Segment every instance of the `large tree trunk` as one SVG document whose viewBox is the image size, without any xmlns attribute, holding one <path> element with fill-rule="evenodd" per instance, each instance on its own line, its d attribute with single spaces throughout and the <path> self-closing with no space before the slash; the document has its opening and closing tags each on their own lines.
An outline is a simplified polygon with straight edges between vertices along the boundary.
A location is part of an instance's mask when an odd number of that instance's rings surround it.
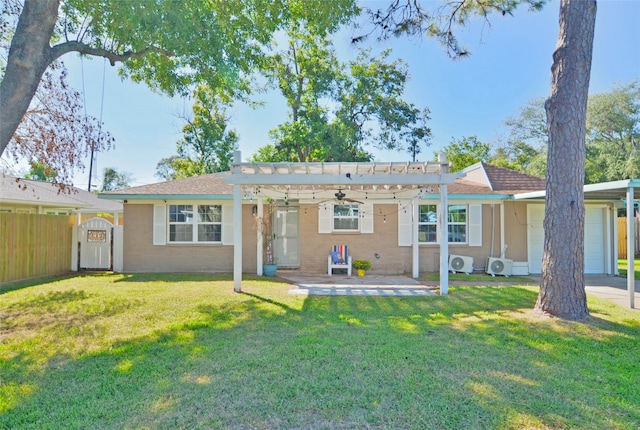
<svg viewBox="0 0 640 430">
<path fill-rule="evenodd" d="M 540 312 L 572 320 L 582 319 L 588 315 L 584 282 L 584 194 L 586 113 L 596 12 L 596 0 L 562 0 L 560 7 L 560 27 L 558 41 L 553 57 L 551 88 L 550 96 L 545 105 L 548 123 L 549 140 L 544 229 L 545 234 L 540 291 L 535 309 Z"/>
</svg>

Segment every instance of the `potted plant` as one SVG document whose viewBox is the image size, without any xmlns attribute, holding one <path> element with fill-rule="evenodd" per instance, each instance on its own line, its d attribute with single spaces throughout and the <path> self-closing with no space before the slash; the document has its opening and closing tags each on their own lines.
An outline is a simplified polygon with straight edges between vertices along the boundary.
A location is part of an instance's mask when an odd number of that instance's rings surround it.
<svg viewBox="0 0 640 430">
<path fill-rule="evenodd" d="M 275 276 L 277 269 L 277 260 L 274 256 L 273 251 L 273 239 L 270 237 L 265 237 L 265 247 L 263 267 L 263 275 L 271 277 Z"/>
<path fill-rule="evenodd" d="M 356 269 L 357 269 L 358 276 L 364 276 L 366 271 L 367 270 L 371 268 L 371 263 L 367 260 L 362 259 L 358 259 L 353 261 L 352 266 Z"/>
</svg>

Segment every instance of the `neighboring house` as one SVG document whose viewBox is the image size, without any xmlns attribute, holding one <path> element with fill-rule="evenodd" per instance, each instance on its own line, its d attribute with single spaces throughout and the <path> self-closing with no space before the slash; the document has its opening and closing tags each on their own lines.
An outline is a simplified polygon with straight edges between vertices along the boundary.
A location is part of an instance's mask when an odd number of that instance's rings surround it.
<svg viewBox="0 0 640 430">
<path fill-rule="evenodd" d="M 47 182 L 13 177 L 8 175 L 0 174 L 0 212 L 9 213 L 19 213 L 65 215 L 80 214 L 83 218 L 97 215 L 102 213 L 109 214 L 110 218 L 121 218 L 123 210 L 122 203 L 115 201 L 100 200 L 96 194 L 67 185 L 62 188 L 58 185 Z"/>
<path fill-rule="evenodd" d="M 123 208 L 121 202 L 100 200 L 95 194 L 69 186 L 62 187 L 48 182 L 17 178 L 0 174 L 0 235 L 1 239 L 0 254 L 4 257 L 0 267 L 0 283 L 13 282 L 65 273 L 71 270 L 95 268 L 104 270 L 121 268 L 119 256 L 112 253 L 112 243 L 118 244 L 116 239 L 112 240 L 113 232 L 121 230 Z"/>
<path fill-rule="evenodd" d="M 234 212 L 234 182 L 238 185 L 242 202 L 241 249 L 241 270 L 245 273 L 261 273 L 262 239 L 258 232 L 260 215 L 271 217 L 274 252 L 279 268 L 314 274 L 327 273 L 327 257 L 332 245 L 348 245 L 353 259 L 366 259 L 372 262 L 371 274 L 413 274 L 439 271 L 441 254 L 473 258 L 472 270 L 486 270 L 489 257 L 503 257 L 513 261 L 512 274 L 540 273 L 543 247 L 544 179 L 483 163 L 476 164 L 458 173 L 442 173 L 420 163 L 240 163 L 235 171 L 189 178 L 103 193 L 99 197 L 123 202 L 127 222 L 124 228 L 124 272 L 234 272 L 234 223 L 240 219 Z M 618 186 L 613 194 L 586 194 L 585 273 L 617 273 L 616 223 L 615 214 L 622 203 Z M 442 225 L 438 218 L 443 201 L 448 202 L 447 221 L 448 252 L 441 247 Z M 416 186 L 415 175 L 405 175 L 415 169 L 422 169 L 430 181 Z M 262 206 L 270 200 L 274 206 Z M 446 195 L 439 194 L 446 187 Z"/>
</svg>

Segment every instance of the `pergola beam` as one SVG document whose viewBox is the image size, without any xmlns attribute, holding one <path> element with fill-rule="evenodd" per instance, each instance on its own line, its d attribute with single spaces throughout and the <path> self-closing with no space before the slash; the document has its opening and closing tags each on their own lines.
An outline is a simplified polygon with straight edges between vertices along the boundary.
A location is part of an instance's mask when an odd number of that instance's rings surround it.
<svg viewBox="0 0 640 430">
<path fill-rule="evenodd" d="M 229 180 L 238 185 L 314 185 L 337 186 L 360 185 L 408 185 L 453 184 L 460 175 L 452 174 L 414 174 L 410 173 L 406 174 L 399 174 L 395 173 L 385 174 L 368 174 L 360 173 L 354 176 L 352 173 L 348 178 L 346 175 L 313 173 L 264 174 L 260 173 L 256 174 L 238 173 L 240 174 L 233 174 Z"/>
</svg>

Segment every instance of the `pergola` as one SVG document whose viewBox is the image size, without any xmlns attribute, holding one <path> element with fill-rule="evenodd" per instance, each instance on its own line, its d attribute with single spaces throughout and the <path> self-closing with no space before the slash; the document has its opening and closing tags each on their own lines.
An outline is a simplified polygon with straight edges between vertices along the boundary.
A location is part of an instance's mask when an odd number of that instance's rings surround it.
<svg viewBox="0 0 640 430">
<path fill-rule="evenodd" d="M 636 188 L 640 188 L 640 179 L 628 179 L 624 180 L 595 184 L 589 184 L 584 186 L 584 196 L 585 200 L 622 200 L 626 199 L 627 205 L 626 209 L 627 221 L 626 225 L 627 239 L 627 286 L 629 301 L 629 307 L 634 308 L 635 277 L 634 266 L 635 247 L 634 204 L 634 192 Z M 545 191 L 517 195 L 516 199 L 542 198 L 546 195 Z"/>
<path fill-rule="evenodd" d="M 447 186 L 465 174 L 459 172 L 451 173 L 445 155 L 441 154 L 437 162 L 352 162 L 336 163 L 316 162 L 294 163 L 261 163 L 241 162 L 241 152 L 236 150 L 230 174 L 225 176 L 225 180 L 234 186 L 234 222 L 233 226 L 234 250 L 234 290 L 241 293 L 242 277 L 242 201 L 245 194 L 254 194 L 258 188 L 261 194 L 257 197 L 257 216 L 261 219 L 264 213 L 262 196 L 270 192 L 280 196 L 295 192 L 297 196 L 310 196 L 330 190 L 340 189 L 409 194 L 419 195 L 428 187 L 439 186 L 440 204 L 438 218 L 440 237 L 440 294 L 448 294 L 448 240 L 447 215 L 448 199 Z M 418 223 L 414 221 L 412 235 L 412 277 L 419 278 L 419 256 Z M 262 234 L 258 230 L 258 262 L 257 273 L 262 274 Z M 413 220 L 418 218 L 418 202 L 414 198 L 411 205 Z"/>
</svg>

